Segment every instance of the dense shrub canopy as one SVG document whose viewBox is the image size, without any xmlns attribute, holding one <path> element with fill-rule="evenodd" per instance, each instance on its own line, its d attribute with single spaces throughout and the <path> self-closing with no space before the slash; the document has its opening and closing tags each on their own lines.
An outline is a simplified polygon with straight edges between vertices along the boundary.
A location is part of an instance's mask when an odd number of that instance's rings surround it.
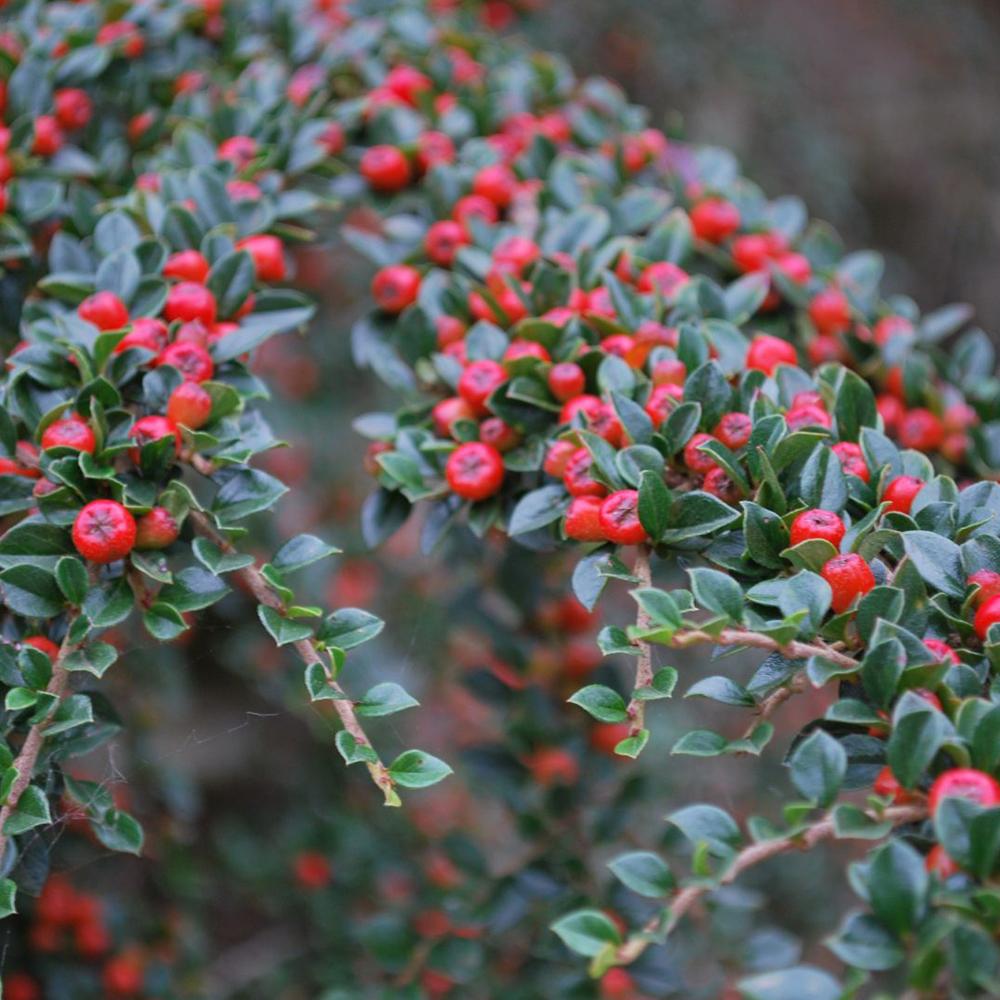
<svg viewBox="0 0 1000 1000">
<path fill-rule="evenodd" d="M 13 4 L 0 44 L 3 309 L 11 344 L 0 390 L 4 719 L 3 896 L 9 914 L 44 881 L 45 830 L 68 809 L 84 816 L 105 848 L 141 852 L 142 829 L 100 786 L 68 775 L 65 763 L 113 736 L 121 723 L 100 689 L 118 654 L 107 633 L 137 616 L 151 640 L 173 641 L 237 583 L 275 643 L 297 653 L 310 700 L 331 705 L 342 759 L 367 769 L 388 805 L 449 775 L 449 764 L 419 749 L 383 759 L 365 731 L 369 721 L 417 704 L 396 681 L 354 690 L 349 652 L 382 630 L 378 617 L 354 607 L 328 611 L 294 589 L 294 573 L 337 551 L 311 534 L 296 535 L 263 560 L 243 521 L 274 506 L 286 487 L 258 461 L 278 443 L 258 407 L 267 390 L 250 361 L 269 338 L 305 325 L 314 306 L 289 284 L 288 254 L 338 214 L 345 240 L 375 263 L 371 310 L 352 329 L 353 357 L 386 383 L 399 408 L 358 417 L 376 487 L 362 511 L 366 541 L 381 545 L 418 509 L 425 552 L 459 530 L 502 552 L 518 545 L 538 573 L 576 562 L 566 586 L 589 611 L 611 581 L 635 598 L 634 622 L 601 630 L 599 652 L 634 663 L 633 683 L 577 683 L 567 699 L 595 720 L 591 743 L 624 758 L 639 758 L 656 726 L 657 702 L 683 692 L 744 710 L 746 720 L 725 732 L 691 727 L 673 743 L 671 759 L 723 757 L 735 768 L 784 752 L 787 795 L 779 815 L 736 815 L 712 803 L 661 803 L 681 870 L 657 851 L 665 834 L 640 831 L 633 849 L 610 860 L 615 879 L 645 900 L 625 927 L 590 887 L 552 926 L 609 996 L 633 996 L 636 985 L 662 996 L 672 986 L 641 981 L 642 964 L 703 901 L 724 907 L 727 889 L 758 862 L 838 838 L 872 842 L 847 877 L 863 903 L 827 942 L 846 974 L 763 958 L 737 988 L 747 998 L 859 995 L 870 975 L 893 971 L 921 995 L 986 996 L 995 985 L 1000 751 L 991 672 L 1000 655 L 999 406 L 992 345 L 961 305 L 922 315 L 911 300 L 881 291 L 878 254 L 849 251 L 793 197 L 769 199 L 723 150 L 695 148 L 654 129 L 609 81 L 576 79 L 562 61 L 474 29 L 451 3 L 193 3 L 164 0 L 121 12 L 117 3 Z M 659 655 L 696 646 L 754 652 L 760 664 L 746 684 L 721 669 L 691 685 Z M 539 786 L 585 783 L 575 755 L 555 741 L 529 767 Z M 814 692 L 815 718 L 781 729 L 787 701 Z"/>
</svg>

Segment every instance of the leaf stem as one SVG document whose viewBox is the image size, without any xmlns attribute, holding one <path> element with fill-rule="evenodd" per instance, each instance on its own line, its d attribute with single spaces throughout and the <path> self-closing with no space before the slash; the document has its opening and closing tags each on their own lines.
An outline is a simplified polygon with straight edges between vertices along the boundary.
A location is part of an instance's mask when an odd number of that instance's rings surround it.
<svg viewBox="0 0 1000 1000">
<path fill-rule="evenodd" d="M 652 658 L 652 649 L 649 643 L 641 640 L 637 642 L 639 649 L 636 668 L 635 690 L 651 687 L 653 679 Z M 640 545 L 637 551 L 633 572 L 642 588 L 650 588 L 652 581 L 650 562 L 650 551 L 648 545 Z M 627 707 L 627 711 L 630 721 L 630 736 L 635 736 L 645 728 L 645 701 L 632 695 Z M 641 604 L 639 604 L 636 619 L 636 628 L 641 630 L 650 628 L 652 623 L 650 617 Z"/>
</svg>

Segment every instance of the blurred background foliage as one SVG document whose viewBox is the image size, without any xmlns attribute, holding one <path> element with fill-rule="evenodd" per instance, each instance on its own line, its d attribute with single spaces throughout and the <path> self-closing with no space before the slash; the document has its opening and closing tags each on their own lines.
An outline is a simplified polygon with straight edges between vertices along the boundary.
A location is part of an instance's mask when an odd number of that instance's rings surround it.
<svg viewBox="0 0 1000 1000">
<path fill-rule="evenodd" d="M 310 530 L 346 548 L 343 556 L 313 568 L 311 585 L 334 605 L 368 607 L 390 623 L 380 640 L 352 654 L 350 669 L 382 681 L 402 677 L 424 706 L 379 726 L 389 757 L 393 735 L 414 726 L 421 746 L 451 762 L 457 774 L 434 790 L 410 795 L 404 813 L 382 810 L 365 779 L 335 760 L 333 719 L 302 699 L 298 668 L 259 636 L 250 601 L 234 594 L 182 643 L 157 652 L 142 641 L 119 667 L 115 697 L 147 723 L 90 761 L 85 776 L 108 782 L 148 826 L 150 862 L 102 855 L 67 825 L 53 868 L 99 898 L 116 949 L 142 953 L 147 996 L 348 1000 L 364 997 L 585 998 L 599 995 L 545 925 L 584 898 L 599 898 L 631 925 L 644 921 L 643 900 L 613 888 L 603 862 L 622 848 L 671 847 L 663 817 L 669 808 L 697 798 L 720 803 L 735 815 L 775 812 L 788 783 L 775 752 L 766 768 L 738 759 L 683 764 L 668 755 L 672 717 L 731 732 L 726 707 L 679 700 L 653 709 L 654 743 L 639 766 L 610 759 L 585 714 L 563 703 L 583 673 L 625 687 L 626 670 L 600 658 L 592 639 L 599 625 L 562 604 L 569 570 L 459 534 L 425 557 L 412 523 L 374 558 L 364 550 L 357 525 L 370 482 L 362 471 L 363 442 L 342 430 L 383 401 L 375 379 L 351 363 L 348 330 L 361 309 L 370 272 L 336 237 L 332 219 L 326 237 L 297 255 L 297 282 L 324 302 L 310 336 L 271 341 L 256 363 L 276 387 L 270 418 L 290 445 L 266 458 L 294 490 L 259 530 L 273 541 Z M 1000 107 L 1000 7 L 992 0 L 767 0 L 548 0 L 519 29 L 533 44 L 565 53 L 580 73 L 609 74 L 673 134 L 732 148 L 769 193 L 796 193 L 854 244 L 886 252 L 893 286 L 929 307 L 958 299 L 974 302 L 985 329 L 1000 330 L 1000 132 L 994 127 Z M 795 963 L 802 934 L 810 960 L 831 962 L 819 943 L 834 927 L 817 901 L 844 892 L 831 854 L 817 853 L 764 867 L 711 915 L 709 930 L 649 952 L 634 970 L 644 997 L 727 998 L 728 983 L 764 962 Z M 47 998 L 78 1000 L 103 996 L 99 968 L 65 941 L 47 953 Z M 0 930 L 6 970 L 39 967 L 37 922 L 28 915 Z M 719 669 L 687 653 L 671 659 L 690 680 Z M 546 772 L 543 750 L 565 749 L 577 771 Z M 791 733 L 815 708 L 802 698 L 783 721 Z M 746 683 L 757 664 L 728 660 L 725 670 Z M 628 602 L 606 602 L 608 620 L 624 620 Z"/>
</svg>

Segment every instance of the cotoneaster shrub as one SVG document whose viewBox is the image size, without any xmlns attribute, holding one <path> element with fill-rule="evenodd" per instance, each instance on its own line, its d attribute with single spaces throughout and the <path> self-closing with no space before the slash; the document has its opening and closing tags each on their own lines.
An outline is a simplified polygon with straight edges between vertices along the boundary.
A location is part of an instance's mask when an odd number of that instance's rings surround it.
<svg viewBox="0 0 1000 1000">
<path fill-rule="evenodd" d="M 635 659 L 635 681 L 626 689 L 588 683 L 568 698 L 600 723 L 593 740 L 627 758 L 644 751 L 658 700 L 672 696 L 681 670 L 658 663 L 659 647 L 759 650 L 760 668 L 745 684 L 722 672 L 685 690 L 751 713 L 728 733 L 693 729 L 674 744 L 674 755 L 748 757 L 785 751 L 790 776 L 782 815 L 735 818 L 715 804 L 664 803 L 671 827 L 692 845 L 690 876 L 645 846 L 612 859 L 615 878 L 649 902 L 639 922 L 624 928 L 591 899 L 553 924 L 566 946 L 588 959 L 606 997 L 636 994 L 630 966 L 759 861 L 841 837 L 877 842 L 849 877 L 866 908 L 847 917 L 829 945 L 851 970 L 844 979 L 802 964 L 742 980 L 744 997 L 859 995 L 868 975 L 902 967 L 917 995 L 988 993 L 996 975 L 997 713 L 991 697 L 1000 575 L 997 409 L 992 347 L 961 306 L 921 316 L 912 301 L 880 293 L 877 255 L 844 253 L 829 227 L 811 222 L 796 199 L 768 200 L 721 150 L 693 149 L 658 132 L 607 81 L 576 81 L 562 62 L 427 18 L 416 4 L 252 4 L 148 4 L 119 19 L 114 4 L 16 5 L 5 40 L 5 308 L 20 340 L 4 376 L 4 587 L 9 761 L 2 818 L 9 908 L 25 853 L 65 796 L 84 809 L 103 844 L 138 851 L 141 832 L 100 790 L 65 778 L 60 763 L 109 734 L 110 717 L 92 686 L 116 658 L 99 633 L 137 613 L 154 639 L 170 639 L 225 592 L 226 573 L 242 581 L 274 641 L 296 646 L 312 698 L 331 701 L 344 726 L 337 745 L 348 763 L 365 763 L 391 803 L 398 787 L 424 787 L 449 773 L 442 761 L 414 750 L 386 766 L 375 755 L 358 721 L 413 705 L 401 687 L 383 684 L 352 702 L 339 684 L 344 651 L 375 634 L 382 623 L 355 608 L 330 615 L 297 600 L 286 575 L 331 551 L 314 537 L 297 537 L 263 565 L 241 551 L 242 519 L 272 507 L 283 487 L 250 461 L 275 443 L 253 404 L 265 389 L 243 360 L 269 337 L 308 320 L 309 300 L 284 288 L 286 244 L 308 238 L 320 211 L 350 205 L 345 236 L 375 260 L 374 312 L 354 328 L 354 354 L 405 398 L 398 412 L 361 417 L 379 487 L 365 508 L 364 527 L 373 544 L 387 538 L 423 500 L 428 550 L 456 523 L 528 547 L 538 567 L 575 550 L 572 591 L 590 609 L 611 579 L 627 583 L 638 604 L 634 624 L 601 631 L 600 652 Z M 821 716 L 777 739 L 786 701 L 812 688 L 826 695 Z M 530 762 L 534 781 L 576 783 L 572 756 Z"/>
</svg>

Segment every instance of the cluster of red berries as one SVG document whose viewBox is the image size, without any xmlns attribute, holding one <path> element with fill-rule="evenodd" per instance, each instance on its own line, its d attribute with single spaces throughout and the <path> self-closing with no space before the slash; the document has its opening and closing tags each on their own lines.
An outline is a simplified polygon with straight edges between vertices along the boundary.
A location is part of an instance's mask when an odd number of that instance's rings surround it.
<svg viewBox="0 0 1000 1000">
<path fill-rule="evenodd" d="M 146 963 L 140 950 L 131 946 L 116 951 L 101 900 L 93 895 L 77 890 L 65 876 L 52 875 L 47 880 L 38 898 L 28 936 L 28 944 L 32 953 L 39 956 L 64 953 L 85 961 L 100 963 L 101 982 L 105 997 L 122 999 L 140 996 L 144 986 Z M 3 995 L 6 1000 L 45 1000 L 40 982 L 28 972 L 14 971 L 3 975 Z"/>
</svg>

